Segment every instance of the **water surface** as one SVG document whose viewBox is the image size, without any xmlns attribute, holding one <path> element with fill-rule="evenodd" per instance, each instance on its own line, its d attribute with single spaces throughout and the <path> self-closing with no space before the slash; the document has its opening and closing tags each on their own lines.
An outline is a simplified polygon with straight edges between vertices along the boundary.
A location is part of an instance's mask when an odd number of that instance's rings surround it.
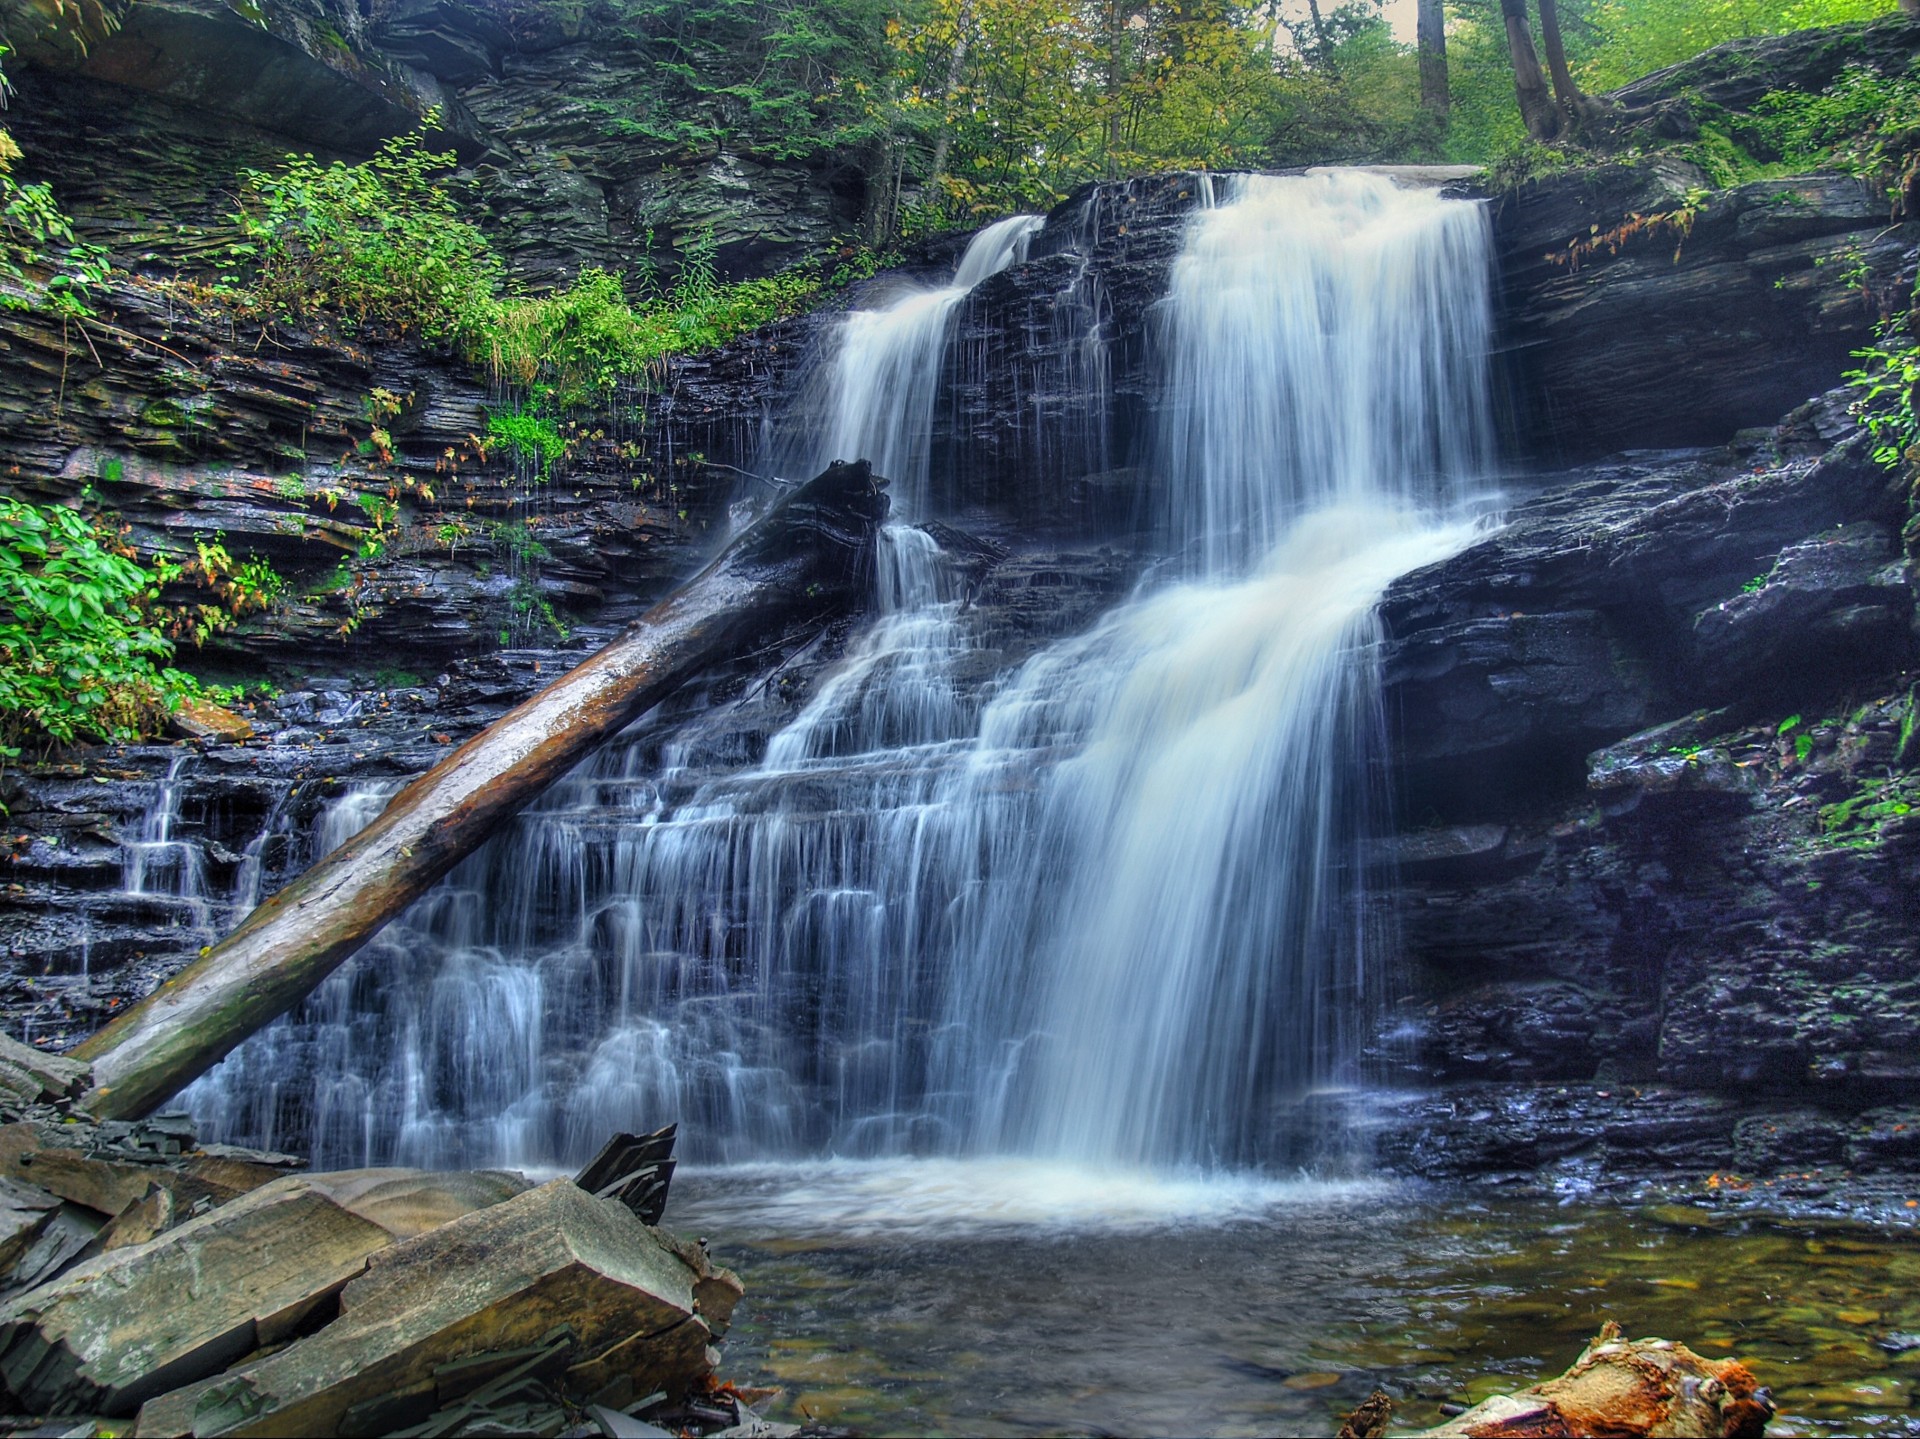
<svg viewBox="0 0 1920 1439">
<path fill-rule="evenodd" d="M 1444 1403 L 1463 1404 L 1561 1372 L 1605 1318 L 1635 1334 L 1679 1338 L 1710 1357 L 1738 1355 L 1772 1386 L 1782 1411 L 1769 1434 L 1920 1434 L 1920 1347 L 1892 1355 L 1878 1341 L 1920 1330 L 1920 1242 L 1894 1235 L 1744 1219 L 1716 1225 L 1695 1211 L 1589 1208 L 1532 1201 L 1486 1202 L 1436 1190 L 1371 1183 L 1170 1180 L 1020 1162 L 888 1161 L 686 1174 L 677 1184 L 669 1224 L 704 1236 L 748 1284 L 722 1369 L 737 1381 L 781 1386 L 771 1416 L 798 1421 L 807 1415 L 874 1434 L 1325 1434 L 1376 1385 L 1397 1395 L 1397 1427 L 1439 1423 Z"/>
</svg>

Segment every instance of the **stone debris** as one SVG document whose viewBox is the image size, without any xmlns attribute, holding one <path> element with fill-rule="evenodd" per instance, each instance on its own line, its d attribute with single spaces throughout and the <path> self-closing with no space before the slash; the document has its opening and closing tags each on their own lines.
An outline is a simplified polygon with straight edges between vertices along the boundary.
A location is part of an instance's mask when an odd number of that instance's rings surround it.
<svg viewBox="0 0 1920 1439">
<path fill-rule="evenodd" d="M 619 1200 L 646 1224 L 658 1224 L 663 1214 L 675 1162 L 671 1157 L 678 1125 L 671 1125 L 647 1135 L 616 1134 L 575 1178 L 575 1183 L 593 1195 Z"/>
<path fill-rule="evenodd" d="M 348 1281 L 364 1270 L 370 1255 L 394 1242 L 388 1231 L 345 1210 L 303 1178 L 284 1178 L 178 1225 L 150 1240 L 100 1254 L 0 1308 L 0 1376 L 15 1399 L 37 1413 L 131 1415 L 149 1398 L 218 1372 L 254 1349 L 286 1340 Z"/>
<path fill-rule="evenodd" d="M 41 1051 L 0 1034 L 0 1096 L 17 1104 L 55 1103 L 75 1098 L 85 1086 L 89 1072 L 85 1064 Z"/>
<path fill-rule="evenodd" d="M 710 1330 L 696 1312 L 694 1277 L 680 1254 L 617 1202 L 589 1195 L 570 1180 L 556 1180 L 382 1251 L 341 1293 L 339 1318 L 279 1353 L 234 1365 L 223 1374 L 151 1400 L 139 1413 L 137 1435 L 394 1432 L 427 1422 L 447 1404 L 472 1400 L 474 1368 L 523 1369 L 529 1378 L 556 1371 L 562 1387 L 596 1402 L 622 1385 L 682 1392 L 711 1375 Z"/>
<path fill-rule="evenodd" d="M 714 1383 L 715 1348 L 742 1293 L 738 1278 L 712 1264 L 703 1246 L 656 1229 L 672 1173 L 674 1129 L 615 1137 L 578 1178 L 534 1187 L 519 1173 L 367 1169 L 310 1175 L 295 1157 L 198 1142 L 188 1115 L 96 1124 L 74 1111 L 85 1082 L 28 1050 L 23 1059 L 1 1050 L 0 1121 L 0 1379 L 7 1409 L 39 1416 L 6 1432 L 127 1433 L 196 1435 L 256 1433 L 591 1436 L 725 1433 L 732 1439 L 781 1439 L 795 1430 L 760 1419 L 736 1390 Z"/>
</svg>

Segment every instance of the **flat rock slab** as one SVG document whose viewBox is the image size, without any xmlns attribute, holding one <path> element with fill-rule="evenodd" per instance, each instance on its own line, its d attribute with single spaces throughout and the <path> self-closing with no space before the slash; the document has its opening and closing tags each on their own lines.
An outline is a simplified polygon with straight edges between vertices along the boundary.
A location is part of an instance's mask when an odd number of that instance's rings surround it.
<svg viewBox="0 0 1920 1439">
<path fill-rule="evenodd" d="M 397 1239 L 412 1239 L 474 1211 L 505 1202 L 533 1188 L 519 1173 L 500 1171 L 442 1172 L 393 1168 L 372 1168 L 305 1175 L 303 1179 L 349 1212 L 380 1226 Z"/>
<path fill-rule="evenodd" d="M 457 1397 L 439 1394 L 436 1372 L 451 1373 L 476 1356 L 550 1345 L 557 1329 L 570 1330 L 569 1389 L 590 1376 L 599 1386 L 636 1381 L 664 1389 L 682 1389 L 709 1373 L 708 1326 L 695 1313 L 695 1271 L 651 1229 L 616 1202 L 590 1196 L 565 1178 L 462 1217 L 383 1252 L 342 1292 L 339 1318 L 281 1351 L 152 1400 L 140 1412 L 137 1435 L 327 1435 L 345 1432 L 350 1409 L 373 1432 L 389 1432 Z"/>
<path fill-rule="evenodd" d="M 168 1230 L 152 1240 L 102 1253 L 0 1308 L 0 1376 L 17 1402 L 31 1413 L 130 1415 L 151 1397 L 216 1373 L 257 1347 L 282 1341 L 351 1278 L 362 1273 L 370 1256 L 394 1242 L 386 1229 L 343 1208 L 302 1179 L 286 1177 Z"/>
<path fill-rule="evenodd" d="M 0 1178 L 0 1275 L 10 1271 L 41 1232 L 61 1203 L 59 1197 L 39 1187 L 20 1183 L 10 1179 Z"/>
<path fill-rule="evenodd" d="M 48 1102 L 75 1097 L 91 1083 L 91 1067 L 84 1063 L 41 1051 L 0 1034 L 0 1089 L 27 1103 Z"/>
<path fill-rule="evenodd" d="M 98 1157 L 50 1140 L 34 1124 L 23 1122 L 0 1127 L 0 1177 L 38 1187 L 111 1218 L 144 1198 L 151 1185 L 158 1183 L 172 1192 L 177 1208 L 183 1213 L 203 1198 L 221 1204 L 274 1177 L 276 1172 L 261 1165 L 244 1183 L 227 1182 L 236 1176 L 223 1172 L 219 1178 L 205 1178 L 159 1164 Z"/>
</svg>

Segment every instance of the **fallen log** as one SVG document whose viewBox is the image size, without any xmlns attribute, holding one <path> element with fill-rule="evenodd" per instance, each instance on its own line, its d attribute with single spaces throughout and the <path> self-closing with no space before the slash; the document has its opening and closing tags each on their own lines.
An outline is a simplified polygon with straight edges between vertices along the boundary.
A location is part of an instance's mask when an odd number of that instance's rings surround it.
<svg viewBox="0 0 1920 1439">
<path fill-rule="evenodd" d="M 397 795 L 378 819 L 260 906 L 229 936 L 73 1051 L 93 1066 L 96 1087 L 80 1102 L 98 1118 L 129 1118 L 149 1113 L 268 1022 L 289 1010 L 428 888 L 601 743 L 700 669 L 735 653 L 742 640 L 777 623 L 819 617 L 846 602 L 866 578 L 874 531 L 888 504 L 866 462 L 834 466 L 790 495 L 739 536 L 714 562 L 586 661 L 474 737 Z"/>
<path fill-rule="evenodd" d="M 1627 1340 L 1610 1320 L 1562 1375 L 1511 1394 L 1495 1395 L 1435 1428 L 1414 1433 L 1409 1439 L 1565 1439 L 1599 1434 L 1624 1439 L 1761 1439 L 1774 1410 L 1770 1395 L 1738 1359 L 1708 1360 L 1682 1344 L 1659 1339 Z M 1378 1389 L 1345 1421 L 1339 1439 L 1382 1439 L 1392 1416 L 1392 1400 Z"/>
</svg>

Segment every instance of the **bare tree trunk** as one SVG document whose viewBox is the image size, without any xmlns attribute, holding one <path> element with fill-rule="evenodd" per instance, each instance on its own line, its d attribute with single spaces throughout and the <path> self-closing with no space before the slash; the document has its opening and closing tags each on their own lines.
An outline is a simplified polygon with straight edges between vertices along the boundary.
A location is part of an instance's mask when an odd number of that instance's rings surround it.
<svg viewBox="0 0 1920 1439">
<path fill-rule="evenodd" d="M 1550 93 L 1533 42 L 1525 0 L 1500 0 L 1514 72 L 1517 103 L 1530 137 L 1538 142 L 1556 139 L 1562 130 L 1561 117 Z"/>
<path fill-rule="evenodd" d="M 928 198 L 937 203 L 941 183 L 946 172 L 951 145 L 951 127 L 944 115 L 944 107 L 960 83 L 969 46 L 968 29 L 972 13 L 972 0 L 963 0 L 956 17 L 956 37 L 940 99 L 943 109 L 926 187 Z"/>
<path fill-rule="evenodd" d="M 1315 59 L 1324 62 L 1331 53 L 1331 44 L 1325 26 L 1318 0 L 1308 0 L 1311 26 L 1315 39 Z"/>
<path fill-rule="evenodd" d="M 1450 92 L 1445 30 L 1445 12 L 1443 0 L 1419 0 L 1417 15 L 1417 43 L 1422 107 L 1444 126 L 1450 112 Z"/>
<path fill-rule="evenodd" d="M 1542 39 L 1556 100 L 1568 125 L 1575 125 L 1581 117 L 1585 98 L 1573 79 L 1567 61 L 1557 11 L 1557 0 L 1538 0 Z"/>
<path fill-rule="evenodd" d="M 237 930 L 74 1051 L 94 1067 L 96 1087 L 82 1102 L 99 1118 L 133 1118 L 149 1113 L 264 1025 L 287 1011 L 511 817 L 598 746 L 704 666 L 733 655 L 743 642 L 773 625 L 822 616 L 844 605 L 867 576 L 874 528 L 886 512 L 886 499 L 863 461 L 835 466 L 788 497 L 731 544 L 714 562 L 582 664 L 478 734 L 401 792 L 374 822 L 253 911 Z"/>
</svg>

